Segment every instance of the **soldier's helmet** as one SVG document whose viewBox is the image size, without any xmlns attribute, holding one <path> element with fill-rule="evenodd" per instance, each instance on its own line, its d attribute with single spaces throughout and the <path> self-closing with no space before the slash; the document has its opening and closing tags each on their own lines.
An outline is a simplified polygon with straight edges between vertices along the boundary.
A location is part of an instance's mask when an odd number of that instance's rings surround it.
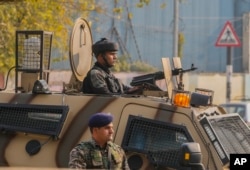
<svg viewBox="0 0 250 170">
<path fill-rule="evenodd" d="M 106 38 L 100 38 L 102 39 L 96 42 L 96 43 L 92 45 L 92 51 L 96 57 L 101 53 L 108 51 L 118 51 L 119 49 L 119 47 L 117 43 L 110 41 Z"/>
</svg>

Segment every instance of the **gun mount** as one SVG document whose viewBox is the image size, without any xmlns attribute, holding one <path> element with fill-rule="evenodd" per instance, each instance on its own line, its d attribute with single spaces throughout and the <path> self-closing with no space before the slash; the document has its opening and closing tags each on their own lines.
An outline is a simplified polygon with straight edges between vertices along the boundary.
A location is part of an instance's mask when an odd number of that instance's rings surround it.
<svg viewBox="0 0 250 170">
<path fill-rule="evenodd" d="M 181 68 L 176 68 L 172 71 L 172 75 L 174 76 L 188 72 L 193 71 L 197 69 L 198 68 L 194 67 L 194 64 L 192 64 L 190 69 L 187 69 L 185 70 Z"/>
<path fill-rule="evenodd" d="M 176 68 L 172 71 L 172 75 L 175 76 L 179 75 L 178 90 L 184 90 L 183 77 L 183 73 L 184 73 L 196 70 L 198 68 L 194 67 L 194 64 L 192 64 L 190 69 L 187 69 L 185 70 L 181 68 Z M 173 60 L 176 61 L 176 60 L 177 59 Z M 178 62 L 180 62 L 179 60 Z"/>
<path fill-rule="evenodd" d="M 160 71 L 158 72 L 149 74 L 133 77 L 133 78 L 130 84 L 132 86 L 142 86 L 147 89 L 156 90 L 162 90 L 156 85 L 156 81 L 159 80 L 165 79 L 164 78 L 164 73 Z"/>
<path fill-rule="evenodd" d="M 134 77 L 133 78 L 130 84 L 132 86 L 142 86 L 144 90 L 144 94 L 150 94 L 145 92 L 153 91 L 160 91 L 161 94 L 160 96 L 164 96 L 165 95 L 161 93 L 163 90 L 159 87 L 158 87 L 156 82 L 159 80 L 165 79 L 165 76 L 163 71 L 157 71 L 159 72 L 152 73 Z M 174 68 L 169 75 L 175 76 L 179 76 L 179 81 L 177 85 L 178 88 L 176 89 L 180 90 L 184 90 L 183 78 L 183 74 L 188 72 L 193 71 L 197 69 L 198 68 L 194 67 L 194 64 L 192 64 L 190 69 L 185 69 L 185 70 L 181 68 Z M 177 61 L 179 59 L 174 59 L 174 61 Z M 154 92 L 150 93 L 152 94 Z M 167 94 L 166 94 L 167 96 L 169 95 Z M 175 58 L 177 58 L 176 56 Z M 178 62 L 180 62 L 179 60 Z"/>
</svg>

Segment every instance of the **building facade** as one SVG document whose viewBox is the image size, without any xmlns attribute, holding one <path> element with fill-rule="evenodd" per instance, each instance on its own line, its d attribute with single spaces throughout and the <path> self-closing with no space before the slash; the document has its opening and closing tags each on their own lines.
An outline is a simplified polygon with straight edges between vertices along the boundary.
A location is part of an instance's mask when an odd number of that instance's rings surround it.
<svg viewBox="0 0 250 170">
<path fill-rule="evenodd" d="M 232 57 L 233 71 L 238 73 L 245 72 L 249 72 L 248 59 L 250 55 L 243 51 L 249 46 L 243 46 L 248 40 L 243 40 L 247 30 L 243 28 L 243 22 L 247 20 L 244 15 L 250 11 L 250 0 L 179 0 L 178 17 L 178 31 L 184 35 L 183 53 L 182 60 L 183 66 L 188 68 L 193 64 L 198 67 L 198 72 L 226 72 L 227 58 L 226 47 L 216 47 L 215 43 L 222 29 L 227 21 L 231 22 L 242 44 L 240 47 L 233 47 L 232 52 Z M 134 60 L 141 60 L 161 69 L 161 57 L 173 57 L 174 17 L 176 13 L 174 6 L 174 0 L 163 0 L 151 1 L 148 5 L 144 5 L 141 9 L 137 7 L 139 1 L 120 0 L 116 3 L 111 0 L 102 1 L 100 0 L 96 2 L 101 5 L 106 10 L 101 13 L 92 13 L 93 22 L 92 27 L 93 38 L 95 42 L 102 37 L 107 37 L 119 41 L 123 53 L 128 54 Z M 113 8 L 119 8 L 122 7 L 122 12 L 118 14 L 113 12 Z"/>
</svg>

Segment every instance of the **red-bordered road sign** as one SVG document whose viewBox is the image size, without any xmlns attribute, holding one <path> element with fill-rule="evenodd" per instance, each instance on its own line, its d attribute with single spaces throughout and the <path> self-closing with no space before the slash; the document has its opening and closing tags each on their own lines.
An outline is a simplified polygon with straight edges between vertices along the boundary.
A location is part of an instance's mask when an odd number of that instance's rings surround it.
<svg viewBox="0 0 250 170">
<path fill-rule="evenodd" d="M 222 47 L 234 47 L 241 46 L 240 40 L 239 39 L 232 25 L 228 20 L 225 25 L 224 26 L 224 27 L 220 33 L 219 37 L 217 39 L 215 46 Z"/>
</svg>

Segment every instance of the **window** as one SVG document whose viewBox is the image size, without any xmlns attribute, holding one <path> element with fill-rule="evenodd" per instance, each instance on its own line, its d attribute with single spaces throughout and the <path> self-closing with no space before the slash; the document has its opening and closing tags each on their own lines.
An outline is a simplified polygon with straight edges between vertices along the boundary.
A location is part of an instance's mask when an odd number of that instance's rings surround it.
<svg viewBox="0 0 250 170">
<path fill-rule="evenodd" d="M 222 104 L 224 105 L 220 105 L 228 112 L 226 113 L 238 113 L 246 122 L 246 115 L 245 117 L 246 113 L 246 106 L 241 104 Z"/>
</svg>

